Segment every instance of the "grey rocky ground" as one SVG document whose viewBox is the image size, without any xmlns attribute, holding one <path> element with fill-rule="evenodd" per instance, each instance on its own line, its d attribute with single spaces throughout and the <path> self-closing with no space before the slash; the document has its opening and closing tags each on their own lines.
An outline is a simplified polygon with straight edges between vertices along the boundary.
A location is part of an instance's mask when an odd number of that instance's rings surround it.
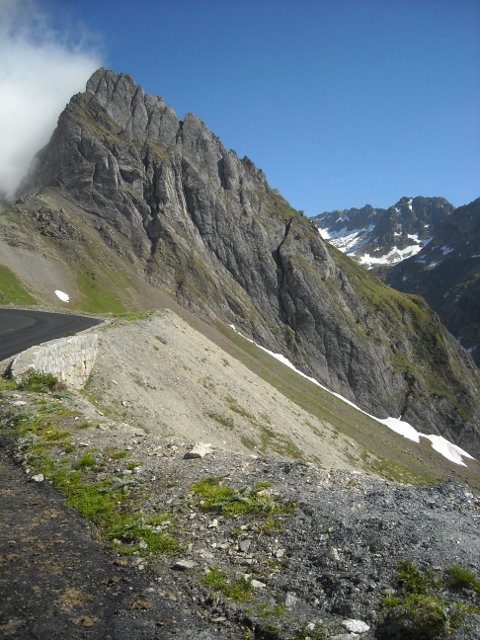
<svg viewBox="0 0 480 640">
<path fill-rule="evenodd" d="M 154 555 L 141 548 L 129 557 L 110 550 L 70 511 L 49 483 L 49 473 L 38 483 L 27 478 L 38 475 L 28 436 L 19 441 L 4 436 L 3 517 L 1 576 L 4 594 L 9 593 L 2 607 L 1 633 L 8 638 L 66 638 L 64 623 L 77 630 L 67 637 L 104 638 L 144 637 L 153 638 L 187 637 L 236 639 L 241 638 L 374 638 L 383 597 L 402 593 L 396 574 L 402 561 L 410 561 L 423 570 L 429 569 L 442 581 L 455 563 L 479 574 L 480 540 L 478 532 L 480 501 L 468 488 L 449 483 L 424 487 L 401 485 L 363 474 L 310 463 L 233 453 L 214 446 L 203 458 L 184 458 L 194 443 L 155 436 L 102 416 L 85 399 L 64 392 L 57 396 L 7 392 L 0 407 L 4 432 L 19 416 L 48 416 L 51 430 L 70 434 L 69 452 L 54 448 L 47 455 L 68 460 L 72 468 L 79 469 L 87 453 L 94 457 L 95 465 L 88 469 L 88 482 L 111 479 L 115 485 L 142 497 L 142 509 L 149 514 L 166 514 L 170 533 L 184 549 L 173 555 Z M 227 499 L 208 510 L 207 497 L 194 488 L 216 477 L 219 487 L 231 487 L 253 509 L 230 513 Z M 76 587 L 71 582 L 58 587 L 59 571 L 53 569 L 67 549 L 82 545 L 68 567 L 86 572 Z M 460 599 L 478 607 L 478 591 L 450 591 L 443 581 L 435 593 L 449 601 Z M 43 523 L 50 509 L 55 534 L 31 530 L 34 509 L 44 508 Z M 458 630 L 453 638 L 478 639 L 478 618 L 472 616 L 470 630 Z M 34 562 L 22 567 L 23 550 L 35 542 Z M 5 452 L 10 446 L 27 473 L 13 468 Z M 77 614 L 66 592 L 75 588 L 82 605 Z M 357 636 L 347 630 L 350 619 L 357 620 Z M 48 555 L 56 549 L 59 557 L 48 565 Z M 8 502 L 19 486 L 22 492 L 17 501 Z M 48 634 L 49 624 L 58 624 L 58 631 Z M 178 620 L 163 627 L 161 620 Z M 132 586 L 136 599 L 124 587 Z M 64 544 L 56 544 L 59 531 Z M 6 584 L 16 585 L 8 593 Z M 59 530 L 57 522 L 67 523 Z M 74 570 L 68 579 L 76 580 Z"/>
</svg>

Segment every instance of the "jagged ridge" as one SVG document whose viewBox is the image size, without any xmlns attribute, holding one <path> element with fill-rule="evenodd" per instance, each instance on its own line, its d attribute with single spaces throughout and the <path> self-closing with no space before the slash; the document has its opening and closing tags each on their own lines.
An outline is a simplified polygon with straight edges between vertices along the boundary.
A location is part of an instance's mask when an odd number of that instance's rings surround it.
<svg viewBox="0 0 480 640">
<path fill-rule="evenodd" d="M 70 262 L 82 262 L 81 241 L 70 247 L 67 219 L 77 231 L 83 228 L 96 235 L 106 255 L 119 256 L 133 274 L 143 274 L 154 286 L 168 289 L 184 304 L 214 318 L 232 321 L 267 347 L 287 354 L 297 365 L 374 414 L 402 416 L 424 431 L 439 432 L 475 453 L 480 452 L 478 430 L 480 422 L 479 375 L 468 356 L 457 345 L 422 301 L 393 292 L 322 241 L 315 224 L 293 209 L 267 182 L 264 175 L 248 158 L 239 159 L 233 151 L 227 151 L 201 120 L 189 113 L 182 123 L 162 99 L 147 95 L 127 76 L 99 69 L 90 80 L 85 93 L 75 96 L 67 107 L 49 144 L 38 156 L 35 170 L 22 187 L 23 196 L 50 185 L 43 221 L 36 218 L 31 199 L 18 206 L 16 215 L 39 231 L 48 225 L 48 205 L 52 210 L 50 218 L 60 220 L 49 235 L 55 246 L 69 246 Z M 62 197 L 71 207 L 51 205 Z"/>
</svg>

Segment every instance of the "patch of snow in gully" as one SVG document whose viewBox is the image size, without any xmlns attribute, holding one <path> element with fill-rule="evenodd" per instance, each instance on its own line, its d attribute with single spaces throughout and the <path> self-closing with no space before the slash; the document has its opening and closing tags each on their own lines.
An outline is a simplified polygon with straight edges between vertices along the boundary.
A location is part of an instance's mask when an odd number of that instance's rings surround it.
<svg viewBox="0 0 480 640">
<path fill-rule="evenodd" d="M 239 335 L 297 373 L 297 374 L 306 379 L 330 394 L 338 398 L 347 404 L 381 424 L 387 427 L 398 434 L 414 442 L 419 443 L 421 437 L 428 439 L 431 442 L 432 448 L 444 457 L 458 465 L 467 466 L 463 461 L 463 457 L 474 459 L 470 454 L 447 440 L 443 436 L 435 435 L 428 435 L 418 432 L 413 426 L 399 418 L 398 419 L 391 417 L 384 419 L 380 419 L 367 413 L 352 402 L 341 395 L 330 390 L 312 377 L 308 376 L 293 365 L 286 357 L 281 354 L 277 354 L 259 345 L 239 332 L 233 324 L 228 325 Z"/>
</svg>

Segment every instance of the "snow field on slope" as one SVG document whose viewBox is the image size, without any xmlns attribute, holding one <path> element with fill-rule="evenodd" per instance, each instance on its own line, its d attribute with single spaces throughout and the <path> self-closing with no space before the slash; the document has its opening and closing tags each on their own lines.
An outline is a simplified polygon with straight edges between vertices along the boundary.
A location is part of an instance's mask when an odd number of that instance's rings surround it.
<svg viewBox="0 0 480 640">
<path fill-rule="evenodd" d="M 293 365 L 285 356 L 273 352 L 256 343 L 239 332 L 233 324 L 228 325 L 239 335 L 292 370 L 299 375 L 347 404 L 398 434 L 416 443 L 420 443 L 420 438 L 425 438 L 429 440 L 433 449 L 445 458 L 458 465 L 467 466 L 463 460 L 464 457 L 474 459 L 470 454 L 441 436 L 437 435 L 429 435 L 420 433 L 410 424 L 398 418 L 389 417 L 385 419 L 381 419 L 369 414 L 353 403 L 341 395 L 330 390 L 312 377 L 308 376 Z"/>
</svg>

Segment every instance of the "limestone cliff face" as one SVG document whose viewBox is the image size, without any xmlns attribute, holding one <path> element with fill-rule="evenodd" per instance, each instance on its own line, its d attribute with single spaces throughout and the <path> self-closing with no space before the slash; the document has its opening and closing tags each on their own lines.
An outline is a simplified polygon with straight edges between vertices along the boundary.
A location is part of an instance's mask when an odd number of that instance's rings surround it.
<svg viewBox="0 0 480 640">
<path fill-rule="evenodd" d="M 195 116 L 189 113 L 182 122 L 161 98 L 145 94 L 128 76 L 101 69 L 90 78 L 85 93 L 74 96 L 61 117 L 49 144 L 38 155 L 34 171 L 20 188 L 24 196 L 50 185 L 74 206 L 76 216 L 96 229 L 103 242 L 157 286 L 170 290 L 183 303 L 212 318 L 232 322 L 267 347 L 285 354 L 304 370 L 377 416 L 402 416 L 425 432 L 438 432 L 480 455 L 480 378 L 468 355 L 459 347 L 423 301 L 394 292 L 323 241 L 314 223 L 296 211 L 275 191 L 270 188 L 263 173 L 249 160 L 225 149 L 220 140 Z M 54 241 L 62 236 L 62 225 L 57 225 Z"/>
</svg>

